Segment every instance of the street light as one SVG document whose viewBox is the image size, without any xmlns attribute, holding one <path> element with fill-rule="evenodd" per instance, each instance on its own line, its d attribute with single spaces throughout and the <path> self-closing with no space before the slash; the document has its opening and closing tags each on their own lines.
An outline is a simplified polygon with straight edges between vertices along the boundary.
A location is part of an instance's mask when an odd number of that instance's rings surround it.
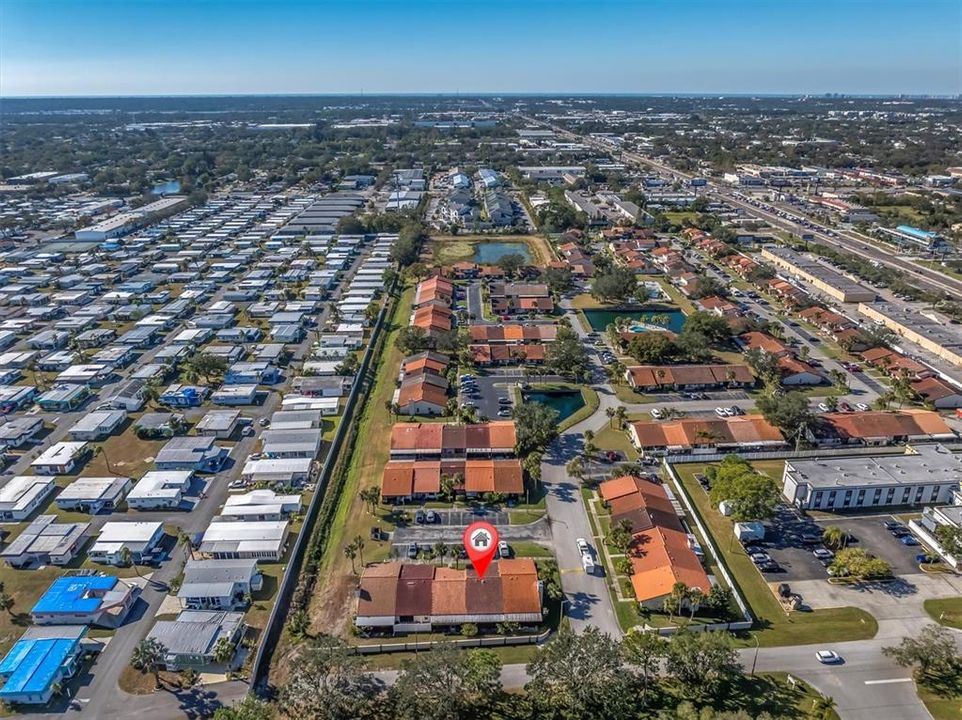
<svg viewBox="0 0 962 720">
<path fill-rule="evenodd" d="M 752 666 L 750 674 L 754 678 L 758 656 L 759 648 L 759 641 L 756 635 L 749 631 L 750 636 L 755 642 L 755 649 Z"/>
</svg>

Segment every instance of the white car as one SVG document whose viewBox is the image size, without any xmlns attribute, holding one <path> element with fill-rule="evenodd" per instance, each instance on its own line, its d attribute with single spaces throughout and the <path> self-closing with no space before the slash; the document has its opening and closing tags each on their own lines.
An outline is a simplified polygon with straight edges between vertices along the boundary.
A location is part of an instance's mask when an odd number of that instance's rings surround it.
<svg viewBox="0 0 962 720">
<path fill-rule="evenodd" d="M 502 540 L 498 544 L 498 551 L 499 557 L 504 558 L 509 558 L 511 552 L 508 543 Z"/>
<path fill-rule="evenodd" d="M 725 409 L 720 407 L 716 407 L 714 411 L 717 416 L 721 418 L 725 418 L 726 416 Z"/>
<path fill-rule="evenodd" d="M 589 553 L 590 549 L 587 541 L 583 538 L 576 538 L 576 544 L 578 548 L 581 553 Z"/>
<path fill-rule="evenodd" d="M 864 411 L 868 411 L 870 409 L 868 405 L 864 403 L 858 402 L 855 406 L 857 410 L 864 412 Z"/>
<path fill-rule="evenodd" d="M 824 403 L 819 403 L 817 406 L 818 410 L 824 413 L 829 412 L 830 409 L 828 405 Z"/>
<path fill-rule="evenodd" d="M 836 664 L 842 661 L 842 657 L 835 652 L 830 650 L 820 650 L 815 653 L 817 661 L 823 664 Z"/>
<path fill-rule="evenodd" d="M 653 408 L 650 412 L 653 419 L 658 420 L 663 419 L 663 414 L 661 410 L 657 408 Z"/>
</svg>

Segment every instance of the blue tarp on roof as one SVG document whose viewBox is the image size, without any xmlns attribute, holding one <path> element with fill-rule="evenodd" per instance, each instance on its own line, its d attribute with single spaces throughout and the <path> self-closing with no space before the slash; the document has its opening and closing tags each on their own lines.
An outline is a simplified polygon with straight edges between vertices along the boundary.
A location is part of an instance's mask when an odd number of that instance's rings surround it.
<svg viewBox="0 0 962 720">
<path fill-rule="evenodd" d="M 0 698 L 26 694 L 40 694 L 47 691 L 53 683 L 60 680 L 60 669 L 76 652 L 85 629 L 81 628 L 76 637 L 60 637 L 20 639 L 0 662 L 0 676 L 5 677 L 6 681 L 0 691 Z"/>
<path fill-rule="evenodd" d="M 87 577 L 62 577 L 55 580 L 49 588 L 33 607 L 32 612 L 39 613 L 61 612 L 66 613 L 91 613 L 99 609 L 102 603 L 102 594 L 114 588 L 117 582 L 117 578 L 109 576 L 89 576 Z"/>
</svg>

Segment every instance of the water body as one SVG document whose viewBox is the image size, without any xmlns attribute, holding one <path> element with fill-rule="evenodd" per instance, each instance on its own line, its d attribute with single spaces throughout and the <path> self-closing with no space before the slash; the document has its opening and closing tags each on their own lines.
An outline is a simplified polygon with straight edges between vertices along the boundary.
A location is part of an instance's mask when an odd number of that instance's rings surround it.
<svg viewBox="0 0 962 720">
<path fill-rule="evenodd" d="M 518 254 L 522 256 L 526 263 L 530 263 L 532 259 L 531 252 L 527 244 L 523 242 L 480 242 L 475 245 L 475 252 L 473 258 L 474 263 L 492 265 L 497 263 L 501 257 L 511 254 Z"/>
<path fill-rule="evenodd" d="M 180 193 L 181 186 L 180 181 L 172 180 L 154 186 L 151 191 L 151 195 L 165 195 Z"/>
<path fill-rule="evenodd" d="M 522 396 L 524 401 L 539 403 L 555 409 L 559 413 L 558 422 L 563 421 L 586 405 L 581 390 L 552 390 L 550 391 L 523 391 Z"/>
<path fill-rule="evenodd" d="M 679 308 L 653 306 L 642 310 L 623 309 L 605 310 L 589 309 L 583 311 L 593 331 L 603 331 L 618 318 L 628 318 L 632 320 L 659 326 L 677 333 L 681 331 L 686 316 Z M 639 325 L 631 329 L 641 332 L 647 331 L 643 326 Z M 667 325 L 662 319 L 667 316 Z M 653 323 L 653 319 L 659 321 Z"/>
</svg>

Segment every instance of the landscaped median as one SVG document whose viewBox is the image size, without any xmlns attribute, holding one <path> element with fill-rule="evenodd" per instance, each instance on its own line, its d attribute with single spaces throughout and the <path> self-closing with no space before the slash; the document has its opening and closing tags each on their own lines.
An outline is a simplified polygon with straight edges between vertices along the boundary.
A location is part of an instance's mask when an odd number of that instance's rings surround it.
<svg viewBox="0 0 962 720">
<path fill-rule="evenodd" d="M 772 589 L 756 568 L 740 543 L 733 541 L 733 522 L 715 509 L 706 494 L 694 478 L 695 474 L 704 472 L 708 465 L 701 463 L 679 464 L 672 465 L 684 491 L 705 527 L 712 536 L 713 543 L 739 591 L 749 606 L 756 622 L 751 636 L 762 646 L 773 646 L 861 640 L 874 637 L 878 629 L 876 619 L 866 612 L 856 607 L 846 607 L 806 611 L 785 612 Z M 759 472 L 772 471 L 769 466 L 756 468 Z M 754 639 L 745 638 L 745 645 L 754 645 Z"/>
</svg>

